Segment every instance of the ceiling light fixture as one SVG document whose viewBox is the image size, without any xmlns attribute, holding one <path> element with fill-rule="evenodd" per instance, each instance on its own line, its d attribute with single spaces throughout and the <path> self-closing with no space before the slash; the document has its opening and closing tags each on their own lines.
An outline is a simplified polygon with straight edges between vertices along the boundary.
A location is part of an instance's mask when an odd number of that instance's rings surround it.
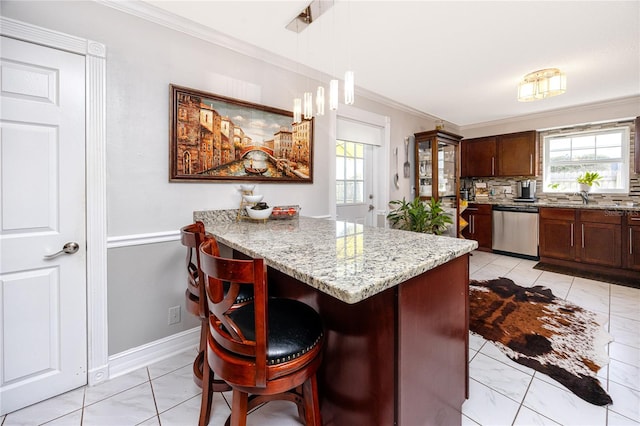
<svg viewBox="0 0 640 426">
<path fill-rule="evenodd" d="M 345 104 L 350 105 L 354 104 L 355 97 L 354 78 L 354 71 L 345 71 L 344 88 L 344 100 Z"/>
<path fill-rule="evenodd" d="M 330 79 L 329 94 L 329 109 L 334 111 L 337 110 L 338 106 L 338 101 L 339 81 L 336 79 L 332 79 L 331 81 Z"/>
<path fill-rule="evenodd" d="M 323 86 L 319 86 L 317 87 L 316 98 L 316 114 L 319 116 L 323 116 L 325 112 L 325 90 Z"/>
<path fill-rule="evenodd" d="M 299 33 L 306 29 L 309 25 L 320 17 L 326 11 L 333 6 L 334 0 L 314 0 L 306 7 L 291 21 L 286 25 L 286 29 Z"/>
<path fill-rule="evenodd" d="M 305 120 L 310 120 L 313 116 L 313 102 L 312 93 L 310 92 L 304 92 L 303 99 L 303 116 Z"/>
<path fill-rule="evenodd" d="M 548 68 L 530 73 L 524 76 L 522 80 L 518 85 L 518 101 L 523 102 L 527 102 L 546 98 L 562 94 L 566 91 L 566 75 L 557 68 Z"/>
<path fill-rule="evenodd" d="M 298 124 L 301 120 L 302 110 L 302 102 L 301 98 L 294 98 L 293 117 L 293 122 Z"/>
<path fill-rule="evenodd" d="M 291 21 L 286 25 L 286 29 L 290 30 L 299 34 L 334 5 L 334 0 L 314 0 L 306 7 Z M 294 121 L 298 118 L 310 119 L 313 114 L 313 100 L 311 92 L 304 92 L 302 99 L 298 98 L 294 99 Z M 354 71 L 346 71 L 344 79 L 344 102 L 348 105 L 353 104 L 355 99 Z M 337 110 L 338 106 L 338 79 L 331 79 L 329 86 L 329 110 Z M 325 101 L 325 92 L 324 87 L 318 86 L 316 94 L 316 115 L 324 115 Z M 335 15 L 334 17 L 334 28 L 335 26 Z"/>
</svg>

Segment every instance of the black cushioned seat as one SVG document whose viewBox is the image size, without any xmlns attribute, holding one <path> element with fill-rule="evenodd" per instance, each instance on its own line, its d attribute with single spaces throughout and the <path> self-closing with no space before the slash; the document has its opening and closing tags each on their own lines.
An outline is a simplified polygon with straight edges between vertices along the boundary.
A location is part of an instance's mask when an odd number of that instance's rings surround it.
<svg viewBox="0 0 640 426">
<path fill-rule="evenodd" d="M 239 285 L 239 291 L 238 295 L 235 300 L 235 304 L 243 304 L 252 300 L 253 300 L 254 296 L 253 291 L 253 287 L 249 285 Z M 229 282 L 224 282 L 223 285 L 225 294 L 229 290 L 230 284 Z"/>
<path fill-rule="evenodd" d="M 268 316 L 267 359 L 270 366 L 295 359 L 312 349 L 321 339 L 323 332 L 321 318 L 311 307 L 301 302 L 292 299 L 270 298 L 268 302 Z M 230 315 L 247 340 L 255 340 L 254 303 L 249 303 L 234 310 Z"/>
</svg>

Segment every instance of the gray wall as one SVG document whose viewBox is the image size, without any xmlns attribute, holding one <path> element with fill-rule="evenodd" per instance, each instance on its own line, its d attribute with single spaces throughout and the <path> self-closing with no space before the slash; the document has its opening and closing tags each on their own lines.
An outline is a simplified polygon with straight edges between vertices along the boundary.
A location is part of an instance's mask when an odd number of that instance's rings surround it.
<svg viewBox="0 0 640 426">
<path fill-rule="evenodd" d="M 173 232 L 191 221 L 193 210 L 237 208 L 239 201 L 237 186 L 229 183 L 172 183 L 168 181 L 169 84 L 175 84 L 283 109 L 290 110 L 293 97 L 311 84 L 308 78 L 227 49 L 93 2 L 81 1 L 3 1 L 0 7 L 3 16 L 103 43 L 107 48 L 107 166 L 108 238 L 126 237 L 133 241 L 134 246 L 108 248 L 108 300 L 109 354 L 113 355 L 196 326 L 197 322 L 184 309 L 184 253 L 178 241 L 151 244 L 135 241 L 138 234 Z M 324 215 L 329 213 L 330 190 L 333 183 L 326 166 L 333 158 L 335 146 L 330 115 L 317 118 L 315 123 L 314 184 L 259 184 L 259 190 L 271 204 L 300 204 L 305 215 Z M 415 132 L 432 129 L 434 124 L 431 118 L 405 112 L 358 96 L 355 107 L 390 117 L 392 147 L 399 146 L 402 154 L 404 137 Z M 167 326 L 168 307 L 182 305 L 182 322 L 176 326 Z M 391 199 L 409 196 L 410 180 L 401 178 L 402 187 L 397 191 L 388 178 Z M 389 155 L 389 168 L 395 164 Z"/>
<path fill-rule="evenodd" d="M 114 355 L 144 343 L 153 341 L 190 328 L 199 326 L 199 320 L 185 310 L 184 297 L 186 286 L 186 275 L 184 271 L 185 251 L 178 242 L 169 242 L 108 249 L 108 280 L 109 353 Z M 169 306 L 181 306 L 181 322 L 174 325 L 168 325 L 168 310 Z"/>
</svg>

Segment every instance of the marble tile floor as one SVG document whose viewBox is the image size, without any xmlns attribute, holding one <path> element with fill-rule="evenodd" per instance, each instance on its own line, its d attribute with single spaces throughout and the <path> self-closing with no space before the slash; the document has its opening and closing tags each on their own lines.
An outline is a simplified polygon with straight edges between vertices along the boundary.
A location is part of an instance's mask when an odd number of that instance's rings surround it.
<svg viewBox="0 0 640 426">
<path fill-rule="evenodd" d="M 470 262 L 471 279 L 487 279 L 504 276 L 523 286 L 543 285 L 552 289 L 555 295 L 602 314 L 608 331 L 615 339 L 607 348 L 611 362 L 599 372 L 600 379 L 615 403 L 608 407 L 599 407 L 588 404 L 548 377 L 511 361 L 489 342 L 473 334 L 470 338 L 470 399 L 463 404 L 462 424 L 490 426 L 513 425 L 546 425 L 613 426 L 640 425 L 640 290 L 532 269 L 537 262 L 482 252 L 474 252 Z M 81 388 L 1 417 L 0 426 L 30 425 L 97 425 L 114 426 L 137 425 L 150 426 L 197 425 L 200 401 L 200 389 L 192 382 L 191 365 L 196 349 L 190 349 L 180 354 L 117 378 L 98 386 Z M 257 409 L 249 415 L 248 425 L 275 426 L 299 425 L 294 404 L 273 402 Z M 210 426 L 222 426 L 229 413 L 230 394 L 216 394 Z"/>
</svg>

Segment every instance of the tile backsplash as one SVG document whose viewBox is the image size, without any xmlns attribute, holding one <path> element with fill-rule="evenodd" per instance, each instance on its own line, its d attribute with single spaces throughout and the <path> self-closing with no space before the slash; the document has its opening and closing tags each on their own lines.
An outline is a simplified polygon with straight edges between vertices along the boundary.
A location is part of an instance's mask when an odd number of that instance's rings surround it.
<svg viewBox="0 0 640 426">
<path fill-rule="evenodd" d="M 640 174 L 634 172 L 633 160 L 635 152 L 634 146 L 635 128 L 633 121 L 614 122 L 602 123 L 595 125 L 576 126 L 569 128 L 555 129 L 551 131 L 540 132 L 539 138 L 540 148 L 540 167 L 539 174 L 536 178 L 536 197 L 539 201 L 548 202 L 581 202 L 581 196 L 568 193 L 543 193 L 543 186 L 542 172 L 543 164 L 543 149 L 542 144 L 543 136 L 550 134 L 560 134 L 578 131 L 599 129 L 626 125 L 630 126 L 630 189 L 628 194 L 599 194 L 595 193 L 589 194 L 591 202 L 602 204 L 633 202 L 640 205 Z M 494 195 L 489 197 L 489 201 L 508 201 L 517 196 L 516 182 L 525 179 L 531 179 L 531 177 L 494 177 L 492 178 L 485 178 L 463 179 L 461 183 L 462 188 L 466 183 L 467 188 L 472 186 L 472 182 L 486 182 L 489 189 L 494 189 Z M 511 194 L 504 194 L 503 187 L 511 187 Z"/>
</svg>

